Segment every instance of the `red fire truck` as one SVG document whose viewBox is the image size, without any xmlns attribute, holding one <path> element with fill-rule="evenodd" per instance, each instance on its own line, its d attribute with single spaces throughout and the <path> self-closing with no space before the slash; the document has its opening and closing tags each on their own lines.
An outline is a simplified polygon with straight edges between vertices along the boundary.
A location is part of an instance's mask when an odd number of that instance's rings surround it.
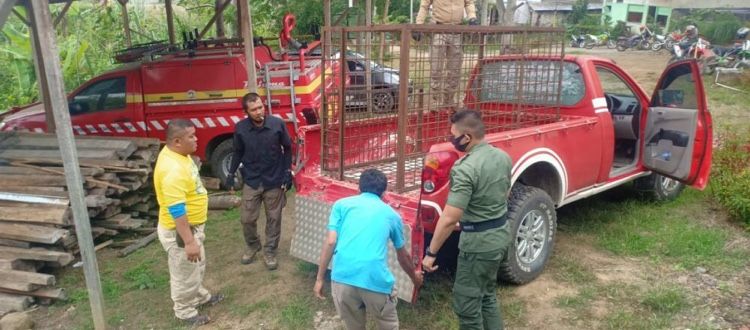
<svg viewBox="0 0 750 330">
<path fill-rule="evenodd" d="M 240 40 L 226 40 L 214 41 L 188 40 L 183 48 L 176 51 L 171 45 L 159 44 L 142 45 L 122 51 L 116 58 L 126 64 L 95 77 L 70 93 L 68 99 L 74 133 L 78 135 L 153 137 L 164 140 L 168 121 L 175 118 L 187 118 L 197 126 L 198 147 L 197 156 L 210 163 L 215 176 L 224 179 L 232 157 L 232 136 L 235 124 L 246 116 L 241 108 L 240 99 L 247 91 L 246 62 Z M 259 72 L 258 93 L 264 98 L 269 114 L 280 117 L 286 121 L 292 134 L 298 127 L 317 124 L 320 105 L 321 70 L 320 41 L 315 41 L 291 51 L 274 51 L 261 39 L 256 39 L 255 46 L 256 68 Z M 42 132 L 46 130 L 44 104 L 36 103 L 28 106 L 12 109 L 0 118 L 0 131 L 16 130 Z M 292 23 L 285 31 L 294 27 Z"/>
</svg>

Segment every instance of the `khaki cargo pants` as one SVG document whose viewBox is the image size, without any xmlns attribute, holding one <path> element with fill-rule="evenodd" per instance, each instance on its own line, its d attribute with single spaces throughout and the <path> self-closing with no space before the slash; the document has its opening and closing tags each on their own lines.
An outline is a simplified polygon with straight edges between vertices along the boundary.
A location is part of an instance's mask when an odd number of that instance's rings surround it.
<svg viewBox="0 0 750 330">
<path fill-rule="evenodd" d="M 257 221 L 260 216 L 261 202 L 265 208 L 266 220 L 266 241 L 264 247 L 265 255 L 275 256 L 280 241 L 282 212 L 283 208 L 286 204 L 286 195 L 284 190 L 280 188 L 267 189 L 261 186 L 257 189 L 255 189 L 246 184 L 243 185 L 242 200 L 241 220 L 243 227 L 244 238 L 248 248 L 255 250 L 261 249 L 261 243 L 257 233 Z"/>
<path fill-rule="evenodd" d="M 499 306 L 496 295 L 497 272 L 507 249 L 507 245 L 500 249 L 482 253 L 473 253 L 459 252 L 456 274 L 453 290 L 453 308 L 459 319 L 459 325 L 461 330 L 474 329 L 494 330 L 503 329 L 503 323 Z"/>
<path fill-rule="evenodd" d="M 348 330 L 362 329 L 366 329 L 366 312 L 373 316 L 379 329 L 386 330 L 399 329 L 399 324 L 396 307 L 398 299 L 395 294 L 389 295 L 368 290 L 337 282 L 331 281 L 333 301 L 338 313 L 344 322 Z"/>
<path fill-rule="evenodd" d="M 432 101 L 437 103 L 438 106 L 456 106 L 455 95 L 458 90 L 461 79 L 462 52 L 461 39 L 461 34 L 433 34 L 430 50 L 430 92 Z"/>
<path fill-rule="evenodd" d="M 173 309 L 177 318 L 182 319 L 187 319 L 198 315 L 197 307 L 201 304 L 208 302 L 211 297 L 210 292 L 202 285 L 205 272 L 206 262 L 206 258 L 204 246 L 205 235 L 204 231 L 205 225 L 200 225 L 195 227 L 194 237 L 200 246 L 201 254 L 201 261 L 194 263 L 188 260 L 183 248 L 178 247 L 177 242 L 177 231 L 168 229 L 158 226 L 157 230 L 159 239 L 164 249 L 168 255 L 168 262 L 170 277 L 171 298 L 174 302 Z"/>
</svg>

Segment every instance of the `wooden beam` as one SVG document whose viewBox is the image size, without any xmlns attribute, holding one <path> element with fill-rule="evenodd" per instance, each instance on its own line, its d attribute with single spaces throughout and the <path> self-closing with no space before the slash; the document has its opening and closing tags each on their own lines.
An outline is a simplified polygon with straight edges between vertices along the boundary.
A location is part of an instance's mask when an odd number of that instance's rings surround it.
<svg viewBox="0 0 750 330">
<path fill-rule="evenodd" d="M 27 272 L 12 270 L 0 270 L 0 278 L 7 279 L 13 281 L 24 282 L 33 284 L 44 285 L 54 285 L 55 281 L 55 277 L 52 275 L 33 272 Z"/>
<path fill-rule="evenodd" d="M 14 7 L 16 3 L 16 0 L 1 0 L 0 3 L 0 30 L 2 30 L 2 28 L 7 20 Z"/>
<path fill-rule="evenodd" d="M 5 311 L 21 312 L 26 310 L 34 300 L 30 297 L 25 295 L 20 295 L 4 293 L 0 293 L 0 310 Z"/>
<path fill-rule="evenodd" d="M 31 22 L 30 22 L 19 12 L 14 8 L 12 10 L 13 14 L 27 26 L 31 27 Z"/>
<path fill-rule="evenodd" d="M 247 90 L 250 92 L 257 92 L 257 76 L 255 64 L 254 48 L 252 26 L 252 19 L 249 7 L 248 0 L 238 0 L 241 13 L 243 19 L 240 23 L 243 40 L 245 58 L 247 75 Z"/>
<path fill-rule="evenodd" d="M 32 291 L 38 289 L 41 285 L 25 282 L 9 280 L 5 279 L 0 281 L 0 289 L 6 289 L 18 291 Z"/>
<path fill-rule="evenodd" d="M 43 226 L 0 222 L 0 238 L 4 238 L 32 242 L 46 244 L 55 244 L 65 237 L 69 235 L 69 231 L 67 230 L 60 229 Z"/>
<path fill-rule="evenodd" d="M 40 95 L 44 106 L 47 132 L 54 133 L 56 129 L 53 113 L 53 102 L 50 96 L 49 84 L 47 80 L 48 76 L 45 65 L 41 62 L 43 57 L 44 48 L 44 44 L 40 39 L 40 29 L 48 28 L 54 32 L 53 27 L 42 27 L 36 20 L 38 15 L 34 12 L 39 9 L 35 9 L 30 0 L 26 6 L 27 13 L 30 24 L 31 44 L 32 52 L 34 56 L 35 73 L 40 91 Z M 49 13 L 48 3 L 45 3 L 44 13 Z M 46 20 L 49 21 L 49 15 L 46 15 Z M 64 101 L 67 109 L 67 99 Z"/>
<path fill-rule="evenodd" d="M 36 49 L 40 59 L 40 67 L 44 67 L 44 75 L 48 78 L 43 82 L 47 87 L 53 110 L 54 125 L 59 126 L 59 130 L 52 129 L 47 131 L 55 131 L 60 142 L 61 157 L 65 171 L 65 176 L 68 180 L 68 192 L 75 223 L 75 231 L 81 255 L 91 311 L 96 330 L 106 329 L 106 323 L 104 317 L 104 302 L 96 257 L 91 230 L 91 226 L 84 197 L 85 193 L 83 187 L 79 184 L 83 179 L 79 169 L 79 162 L 64 85 L 63 77 L 54 28 L 51 23 L 48 0 L 30 0 L 33 8 L 34 23 L 38 26 L 34 32 L 37 38 L 45 47 Z"/>
<path fill-rule="evenodd" d="M 56 28 L 65 16 L 71 5 L 73 0 L 68 0 L 62 10 L 55 19 L 53 23 L 53 26 Z"/>
<path fill-rule="evenodd" d="M 122 7 L 122 17 L 126 42 L 127 47 L 132 47 L 132 43 L 130 29 L 128 11 L 127 6 L 128 0 L 118 0 Z"/>
<path fill-rule="evenodd" d="M 216 11 L 209 21 L 203 29 L 199 34 L 198 39 L 202 39 L 204 35 L 208 32 L 214 23 L 215 22 L 217 22 L 219 16 L 223 15 L 223 12 L 226 8 L 231 2 L 231 0 L 225 0 L 223 4 L 219 5 L 217 1 Z M 217 31 L 219 29 L 217 25 Z M 218 33 L 217 32 L 217 37 L 218 37 Z"/>
<path fill-rule="evenodd" d="M 14 290 L 10 289 L 0 288 L 0 292 L 23 295 L 41 298 L 46 298 L 60 300 L 67 300 L 68 298 L 67 294 L 64 289 L 60 288 L 41 288 L 36 290 L 30 291 L 22 291 Z"/>
<path fill-rule="evenodd" d="M 53 251 L 41 248 L 28 249 L 11 247 L 0 246 L 0 258 L 11 259 L 32 260 L 50 262 L 58 264 L 64 266 L 75 260 L 72 254 L 64 252 Z"/>
<path fill-rule="evenodd" d="M 135 243 L 119 251 L 118 256 L 120 257 L 124 257 L 130 254 L 138 249 L 143 247 L 147 245 L 158 237 L 158 232 L 154 232 L 141 239 Z"/>
<path fill-rule="evenodd" d="M 175 44 L 175 40 L 174 21 L 173 13 L 172 0 L 165 0 L 165 7 L 167 19 L 168 36 L 170 44 Z"/>
<path fill-rule="evenodd" d="M 33 223 L 45 224 L 68 225 L 70 222 L 70 210 L 66 207 L 56 207 L 48 206 L 31 209 L 24 207 L 0 206 L 0 221 L 9 221 Z"/>
</svg>

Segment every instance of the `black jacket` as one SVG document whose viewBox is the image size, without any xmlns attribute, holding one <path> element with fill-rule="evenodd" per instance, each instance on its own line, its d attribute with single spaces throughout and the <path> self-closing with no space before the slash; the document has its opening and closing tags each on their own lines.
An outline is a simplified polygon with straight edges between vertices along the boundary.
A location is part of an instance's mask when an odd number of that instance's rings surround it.
<svg viewBox="0 0 750 330">
<path fill-rule="evenodd" d="M 279 187 L 290 179 L 291 173 L 292 152 L 291 141 L 285 124 L 282 119 L 274 116 L 267 116 L 264 120 L 263 126 L 259 127 L 254 125 L 251 119 L 247 118 L 237 123 L 234 135 L 234 153 L 229 173 L 234 174 L 242 163 L 241 173 L 245 183 L 254 189 L 258 189 L 261 185 L 268 189 Z"/>
</svg>

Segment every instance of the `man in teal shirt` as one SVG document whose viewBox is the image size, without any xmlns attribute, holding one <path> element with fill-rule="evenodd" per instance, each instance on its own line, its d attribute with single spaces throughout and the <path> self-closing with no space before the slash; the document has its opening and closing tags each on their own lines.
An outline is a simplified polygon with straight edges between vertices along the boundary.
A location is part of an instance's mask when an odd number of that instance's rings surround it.
<svg viewBox="0 0 750 330">
<path fill-rule="evenodd" d="M 493 330 L 502 329 L 503 325 L 496 297 L 497 272 L 510 243 L 509 226 L 506 222 L 507 203 L 510 187 L 512 162 L 507 153 L 490 145 L 484 141 L 484 126 L 479 111 L 465 110 L 455 113 L 451 119 L 452 142 L 457 150 L 466 154 L 456 162 L 451 170 L 450 190 L 445 208 L 437 224 L 435 232 L 423 262 L 423 269 L 430 272 L 437 268 L 434 263 L 437 252 L 459 222 L 462 230 L 459 241 L 459 255 L 453 291 L 453 308 L 459 319 L 460 329 L 478 329 Z"/>
<path fill-rule="evenodd" d="M 322 287 L 328 265 L 333 257 L 331 277 L 332 283 L 332 296 L 337 310 L 348 329 L 365 329 L 367 310 L 374 317 L 380 329 L 398 329 L 398 320 L 396 309 L 397 299 L 393 293 L 394 277 L 387 266 L 387 245 L 389 240 L 393 243 L 401 267 L 417 288 L 422 284 L 422 273 L 416 271 L 411 259 L 411 254 L 406 250 L 403 232 L 403 223 L 398 213 L 385 203 L 381 199 L 387 187 L 387 177 L 377 169 L 368 169 L 361 174 L 359 184 L 360 194 L 337 201 L 333 206 L 329 220 L 327 237 L 323 244 L 314 292 L 318 298 L 323 299 Z"/>
</svg>

